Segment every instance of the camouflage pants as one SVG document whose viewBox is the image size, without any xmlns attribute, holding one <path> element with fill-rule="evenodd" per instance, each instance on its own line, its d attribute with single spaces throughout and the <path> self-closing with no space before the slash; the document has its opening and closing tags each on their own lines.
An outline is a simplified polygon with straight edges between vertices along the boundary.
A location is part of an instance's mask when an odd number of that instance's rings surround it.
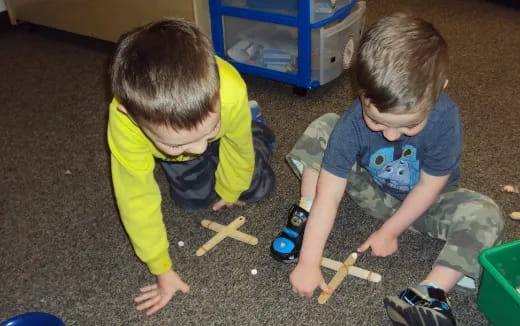
<svg viewBox="0 0 520 326">
<path fill-rule="evenodd" d="M 492 199 L 482 194 L 465 189 L 452 187 L 444 190 L 436 202 L 409 228 L 434 238 L 447 241 L 434 264 L 448 267 L 460 272 L 474 280 L 478 280 L 481 270 L 478 258 L 479 253 L 484 249 L 496 245 L 501 237 L 503 227 L 502 212 Z M 287 161 L 300 178 L 304 166 L 319 171 L 329 137 L 339 117 L 334 113 L 324 115 L 312 122 L 287 156 Z M 382 191 L 372 179 L 365 169 L 356 165 L 351 171 L 347 185 L 347 192 L 352 199 L 369 214 L 381 220 L 391 218 L 403 202 Z"/>
</svg>

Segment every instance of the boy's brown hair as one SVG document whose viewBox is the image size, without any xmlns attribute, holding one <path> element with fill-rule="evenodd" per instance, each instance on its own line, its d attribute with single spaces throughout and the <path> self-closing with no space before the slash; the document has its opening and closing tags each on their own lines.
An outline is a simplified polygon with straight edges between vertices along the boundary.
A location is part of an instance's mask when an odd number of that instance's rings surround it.
<svg viewBox="0 0 520 326">
<path fill-rule="evenodd" d="M 111 68 L 111 86 L 115 95 L 131 117 L 138 123 L 168 126 L 174 129 L 193 129 L 208 116 L 209 112 L 215 112 L 219 98 L 219 75 L 212 46 L 208 38 L 192 23 L 179 18 L 169 18 L 153 22 L 135 29 L 122 36 L 116 49 Z"/>
<path fill-rule="evenodd" d="M 362 99 L 373 105 L 382 113 L 391 113 L 396 114 L 420 112 L 429 112 L 434 106 L 446 82 L 448 62 L 447 45 L 440 33 L 429 23 L 419 18 L 403 14 L 395 14 L 381 19 L 368 28 L 361 41 L 357 57 L 356 76 L 357 82 Z"/>
</svg>

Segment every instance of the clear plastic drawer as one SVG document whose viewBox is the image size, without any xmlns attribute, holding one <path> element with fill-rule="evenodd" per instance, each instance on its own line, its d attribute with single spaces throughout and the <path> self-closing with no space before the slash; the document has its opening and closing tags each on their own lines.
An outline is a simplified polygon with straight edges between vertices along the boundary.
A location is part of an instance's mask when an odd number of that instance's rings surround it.
<svg viewBox="0 0 520 326">
<path fill-rule="evenodd" d="M 288 26 L 233 17 L 223 16 L 224 46 L 227 57 L 235 61 L 287 73 L 297 73 L 298 43 L 298 33 L 297 28 Z"/>
</svg>

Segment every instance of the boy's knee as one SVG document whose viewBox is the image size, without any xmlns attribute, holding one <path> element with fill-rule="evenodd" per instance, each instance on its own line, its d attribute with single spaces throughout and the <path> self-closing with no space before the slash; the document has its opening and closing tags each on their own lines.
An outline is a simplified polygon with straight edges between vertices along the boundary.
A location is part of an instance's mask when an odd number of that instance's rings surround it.
<svg viewBox="0 0 520 326">
<path fill-rule="evenodd" d="M 300 138 L 298 142 L 300 143 L 308 139 L 313 141 L 319 139 L 324 139 L 328 140 L 329 137 L 336 124 L 339 119 L 338 115 L 334 113 L 328 113 L 319 117 L 310 123 L 304 132 L 304 133 Z"/>
<path fill-rule="evenodd" d="M 326 113 L 314 120 L 310 125 L 310 126 L 314 126 L 316 128 L 328 130 L 332 131 L 340 117 L 339 116 L 338 114 L 334 113 Z"/>
<path fill-rule="evenodd" d="M 297 175 L 301 176 L 303 165 L 310 167 L 315 170 L 319 171 L 322 162 L 323 156 L 327 146 L 329 138 L 339 118 L 338 114 L 332 113 L 327 113 L 314 120 L 306 129 L 301 137 L 297 141 L 291 151 L 286 157 L 287 161 L 295 171 Z"/>
<path fill-rule="evenodd" d="M 478 241 L 483 243 L 484 247 L 488 247 L 497 244 L 501 239 L 504 227 L 504 223 L 502 211 L 492 199 L 481 194 L 479 197 L 463 204 L 459 208 L 459 214 L 462 218 L 463 223 L 476 234 L 478 234 Z"/>
<path fill-rule="evenodd" d="M 500 207 L 490 198 L 486 196 L 482 196 L 485 197 L 481 201 L 482 208 L 483 212 L 482 216 L 485 216 L 486 225 L 489 229 L 492 234 L 495 234 L 495 244 L 501 240 L 503 233 L 504 228 L 504 224 L 503 213 Z"/>
<path fill-rule="evenodd" d="M 490 198 L 486 196 L 482 196 L 479 200 L 476 201 L 476 205 L 480 205 L 480 215 L 483 219 L 487 227 L 496 230 L 498 235 L 502 234 L 504 226 L 504 223 L 502 211 L 498 205 Z"/>
</svg>

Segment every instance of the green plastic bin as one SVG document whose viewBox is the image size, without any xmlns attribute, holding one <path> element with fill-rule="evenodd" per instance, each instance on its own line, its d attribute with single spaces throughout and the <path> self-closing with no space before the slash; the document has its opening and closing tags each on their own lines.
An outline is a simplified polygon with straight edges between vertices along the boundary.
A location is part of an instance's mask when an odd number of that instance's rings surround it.
<svg viewBox="0 0 520 326">
<path fill-rule="evenodd" d="M 494 326 L 509 326 L 520 325 L 520 293 L 516 292 L 520 285 L 520 240 L 502 244 L 502 245 L 484 250 L 479 256 L 480 263 L 483 267 L 483 272 L 481 281 L 480 290 L 477 302 L 480 309 Z"/>
</svg>

